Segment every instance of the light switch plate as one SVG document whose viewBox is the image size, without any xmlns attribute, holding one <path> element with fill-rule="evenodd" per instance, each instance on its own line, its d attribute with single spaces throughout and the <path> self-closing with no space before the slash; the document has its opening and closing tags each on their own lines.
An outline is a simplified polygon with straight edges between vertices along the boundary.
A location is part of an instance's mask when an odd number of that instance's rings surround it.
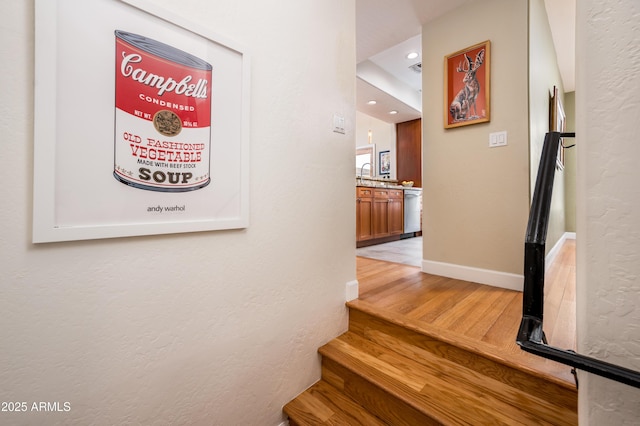
<svg viewBox="0 0 640 426">
<path fill-rule="evenodd" d="M 492 147 L 506 146 L 507 144 L 507 131 L 500 131 L 502 132 L 498 132 L 490 133 L 489 138 L 489 146 Z"/>
<path fill-rule="evenodd" d="M 333 131 L 337 133 L 345 134 L 345 119 L 342 115 L 334 114 L 333 119 Z"/>
</svg>

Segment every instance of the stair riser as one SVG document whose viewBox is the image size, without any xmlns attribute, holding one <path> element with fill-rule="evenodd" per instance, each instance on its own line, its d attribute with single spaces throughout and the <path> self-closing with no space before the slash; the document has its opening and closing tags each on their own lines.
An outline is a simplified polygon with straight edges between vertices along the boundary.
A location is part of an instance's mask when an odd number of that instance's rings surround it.
<svg viewBox="0 0 640 426">
<path fill-rule="evenodd" d="M 431 337 L 427 336 L 360 311 L 356 309 L 350 308 L 350 320 L 349 327 L 350 331 L 395 351 L 400 352 L 403 348 L 376 337 L 382 334 L 392 336 L 402 342 L 408 353 L 413 347 L 418 348 L 413 352 L 427 351 L 435 355 L 456 363 L 509 386 L 527 393 L 537 398 L 541 398 L 556 405 L 577 413 L 577 390 L 555 384 L 526 371 L 518 370 L 490 359 Z M 421 358 L 409 353 L 402 354 L 419 362 Z"/>
</svg>

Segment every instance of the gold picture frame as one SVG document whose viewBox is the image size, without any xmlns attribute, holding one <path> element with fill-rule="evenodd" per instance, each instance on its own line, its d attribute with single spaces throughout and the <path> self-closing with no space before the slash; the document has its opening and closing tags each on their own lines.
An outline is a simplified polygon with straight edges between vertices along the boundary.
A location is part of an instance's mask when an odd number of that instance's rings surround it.
<svg viewBox="0 0 640 426">
<path fill-rule="evenodd" d="M 446 56 L 444 60 L 444 128 L 446 129 L 481 123 L 490 121 L 490 77 L 491 41 L 487 40 Z"/>
</svg>

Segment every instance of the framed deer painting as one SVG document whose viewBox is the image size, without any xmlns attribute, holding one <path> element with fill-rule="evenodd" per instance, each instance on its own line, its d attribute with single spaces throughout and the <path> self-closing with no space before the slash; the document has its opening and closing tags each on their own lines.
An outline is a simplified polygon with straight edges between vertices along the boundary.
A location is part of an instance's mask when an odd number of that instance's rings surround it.
<svg viewBox="0 0 640 426">
<path fill-rule="evenodd" d="M 444 85 L 444 128 L 451 128 L 486 122 L 490 121 L 490 41 L 488 40 L 446 56 L 444 63 L 444 72 L 445 76 Z"/>
</svg>

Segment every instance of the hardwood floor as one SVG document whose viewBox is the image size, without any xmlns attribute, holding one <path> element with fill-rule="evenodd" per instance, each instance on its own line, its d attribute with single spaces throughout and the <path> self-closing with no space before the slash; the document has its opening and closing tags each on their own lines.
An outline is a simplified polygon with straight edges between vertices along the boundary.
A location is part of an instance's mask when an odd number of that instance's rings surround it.
<svg viewBox="0 0 640 426">
<path fill-rule="evenodd" d="M 384 310 L 415 327 L 426 326 L 452 338 L 461 337 L 470 345 L 520 366 L 549 374 L 563 381 L 574 382 L 569 367 L 526 353 L 519 348 L 515 341 L 522 313 L 522 293 L 514 291 L 422 273 L 420 268 L 367 258 L 357 257 L 357 276 L 360 287 L 359 299 L 353 302 L 357 305 Z M 566 349 L 575 349 L 575 240 L 567 240 L 564 244 L 552 265 L 546 272 L 544 327 L 549 343 L 554 346 Z"/>
<path fill-rule="evenodd" d="M 546 273 L 545 280 L 545 309 L 544 316 L 545 330 L 549 343 L 554 346 L 576 350 L 576 251 L 576 240 L 567 240 L 563 246 L 555 261 Z"/>
</svg>

